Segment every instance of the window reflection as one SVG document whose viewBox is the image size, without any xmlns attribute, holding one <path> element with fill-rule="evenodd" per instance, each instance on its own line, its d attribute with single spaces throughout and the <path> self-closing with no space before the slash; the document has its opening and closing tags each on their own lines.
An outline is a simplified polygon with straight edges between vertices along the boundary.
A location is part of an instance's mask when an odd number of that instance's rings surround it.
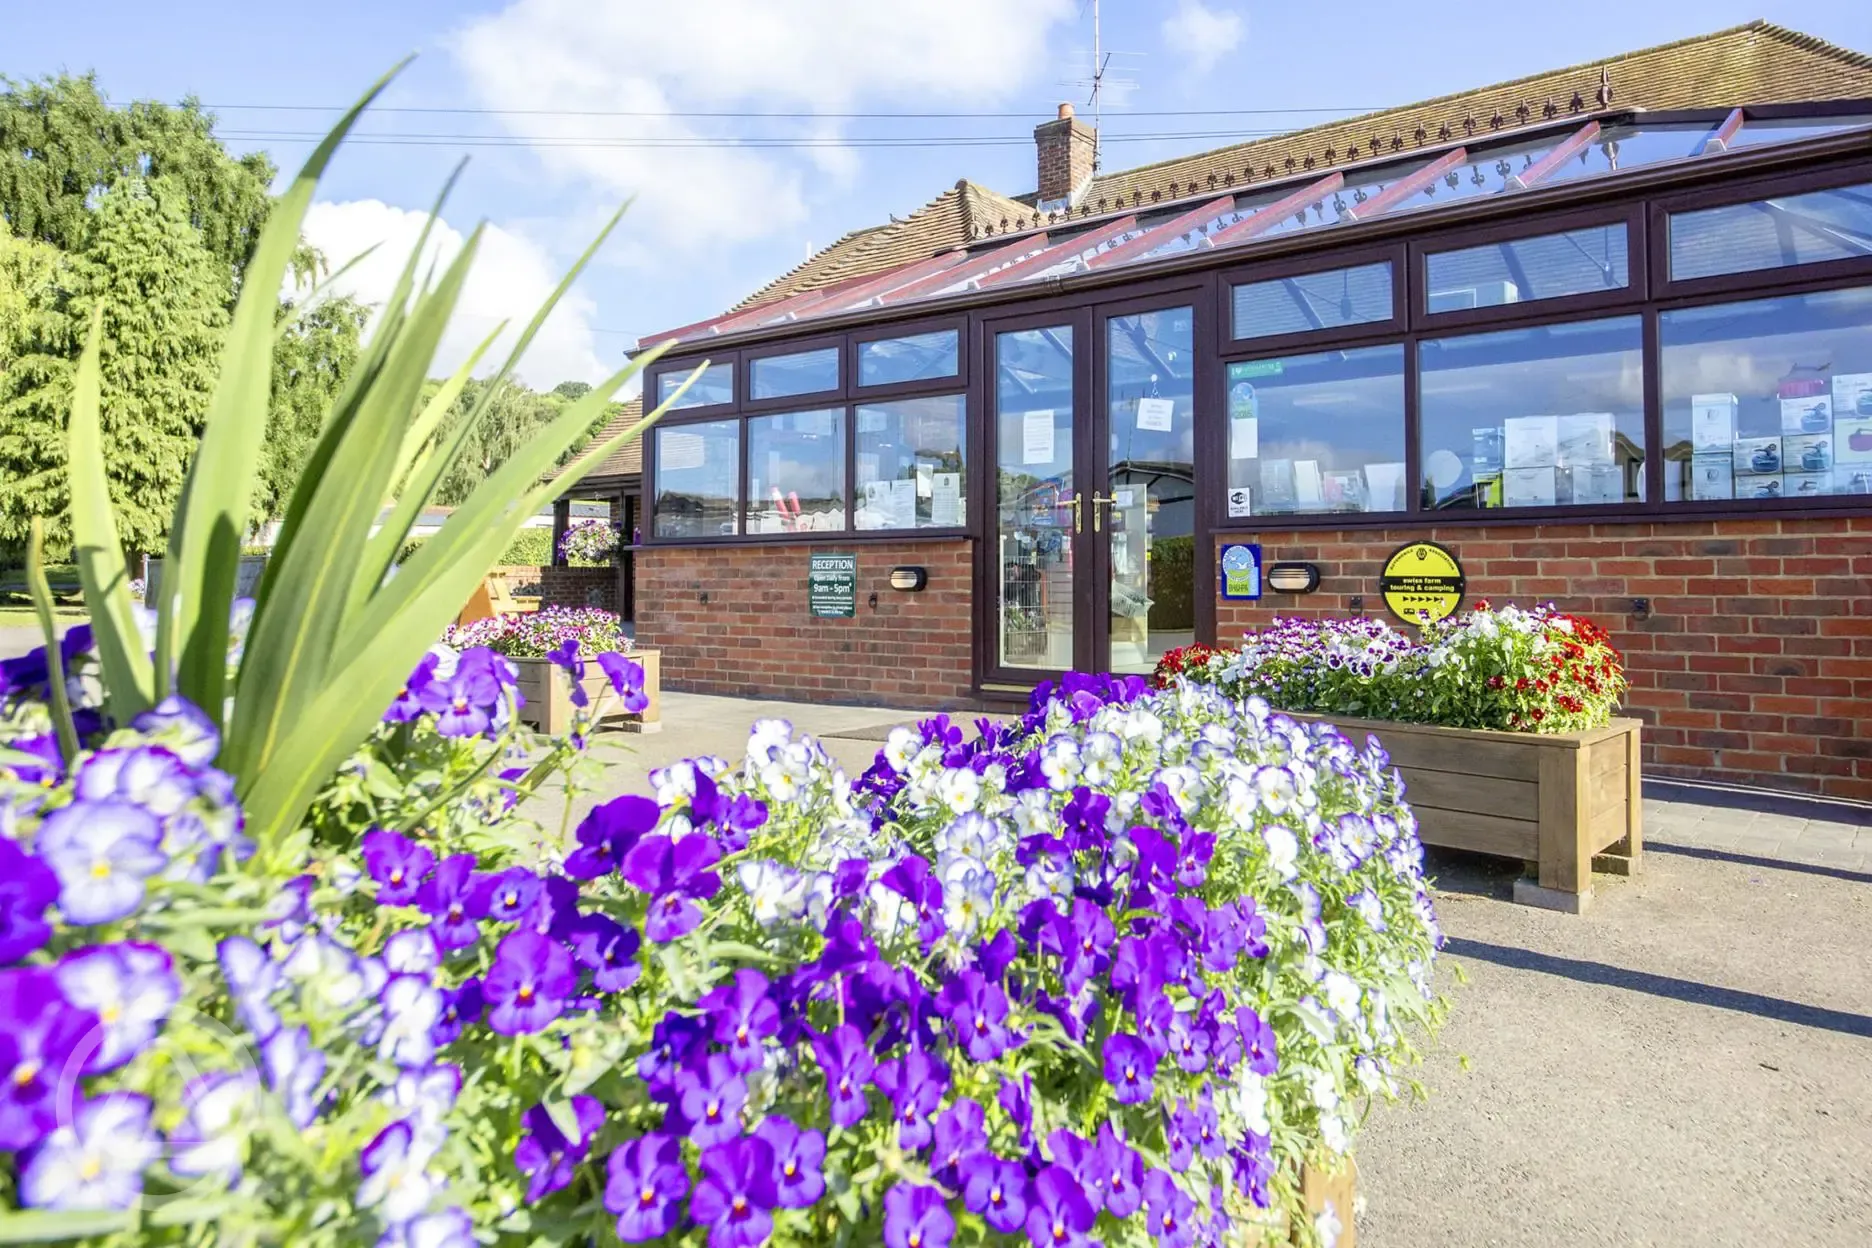
<svg viewBox="0 0 1872 1248">
<path fill-rule="evenodd" d="M 1513 304 L 1625 288 L 1630 282 L 1626 225 L 1622 222 L 1432 254 L 1427 257 L 1428 312 L 1435 313 Z"/>
<path fill-rule="evenodd" d="M 878 386 L 956 376 L 959 370 L 959 334 L 954 328 L 857 343 L 858 382 L 862 386 Z"/>
<path fill-rule="evenodd" d="M 943 395 L 856 407 L 854 526 L 860 530 L 935 528 L 959 528 L 966 522 L 966 476 L 963 456 L 965 399 L 962 395 Z"/>
<path fill-rule="evenodd" d="M 1253 515 L 1396 511 L 1405 508 L 1404 348 L 1398 344 L 1235 363 L 1228 368 L 1229 517 L 1237 519 Z"/>
<path fill-rule="evenodd" d="M 1872 257 L 1872 183 L 1674 214 L 1669 219 L 1669 262 L 1673 281 L 1838 260 Z"/>
<path fill-rule="evenodd" d="M 748 418 L 748 497 L 746 505 L 746 533 L 757 534 L 844 530 L 845 524 L 845 412 L 837 408 Z"/>
<path fill-rule="evenodd" d="M 994 550 L 997 658 L 1004 667 L 1063 671 L 1075 664 L 1073 533 L 1074 461 L 1073 330 L 1065 325 L 1001 333 L 996 336 L 995 413 L 996 498 Z"/>
<path fill-rule="evenodd" d="M 739 420 L 729 420 L 655 428 L 655 481 L 654 532 L 657 537 L 692 538 L 735 535 L 739 513 Z"/>
<path fill-rule="evenodd" d="M 1797 498 L 1872 494 L 1872 288 L 1859 288 L 1664 312 L 1659 316 L 1667 501 Z"/>
<path fill-rule="evenodd" d="M 1269 337 L 1392 320 L 1394 312 L 1392 265 L 1387 261 L 1234 286 L 1232 294 L 1232 335 L 1238 339 Z"/>
<path fill-rule="evenodd" d="M 726 362 L 716 362 L 708 365 L 696 380 L 671 406 L 672 410 L 732 403 L 735 397 L 733 364 Z M 684 369 L 659 375 L 658 394 L 659 404 L 668 402 L 694 370 Z"/>
<path fill-rule="evenodd" d="M 1641 318 L 1635 316 L 1427 341 L 1420 346 L 1422 497 L 1429 508 L 1526 507 L 1622 503 L 1642 498 L 1644 446 Z"/>
<path fill-rule="evenodd" d="M 839 388 L 839 351 L 836 346 L 809 351 L 757 358 L 751 362 L 751 398 L 758 400 L 831 391 Z"/>
</svg>

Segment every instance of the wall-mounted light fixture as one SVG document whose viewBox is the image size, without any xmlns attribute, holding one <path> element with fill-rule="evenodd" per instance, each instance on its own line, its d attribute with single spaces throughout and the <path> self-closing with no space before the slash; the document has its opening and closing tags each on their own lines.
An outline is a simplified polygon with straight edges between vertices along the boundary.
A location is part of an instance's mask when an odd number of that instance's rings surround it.
<svg viewBox="0 0 1872 1248">
<path fill-rule="evenodd" d="M 1314 592 L 1320 585 L 1320 572 L 1315 564 L 1300 562 L 1283 562 L 1271 565 L 1267 572 L 1267 583 L 1270 588 L 1280 593 L 1302 594 Z"/>
<path fill-rule="evenodd" d="M 923 590 L 927 583 L 927 569 L 919 566 L 902 566 L 891 569 L 890 577 L 890 585 L 892 589 L 907 592 L 915 592 Z"/>
</svg>

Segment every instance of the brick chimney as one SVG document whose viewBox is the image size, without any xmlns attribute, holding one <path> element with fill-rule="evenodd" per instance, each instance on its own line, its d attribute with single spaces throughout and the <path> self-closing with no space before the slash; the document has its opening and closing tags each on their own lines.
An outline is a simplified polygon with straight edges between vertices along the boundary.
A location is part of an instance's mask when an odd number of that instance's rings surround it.
<svg viewBox="0 0 1872 1248">
<path fill-rule="evenodd" d="M 1093 174 L 1096 130 L 1077 120 L 1070 102 L 1058 105 L 1058 118 L 1035 128 L 1038 177 L 1038 200 L 1042 209 L 1071 204 L 1085 191 Z"/>
</svg>

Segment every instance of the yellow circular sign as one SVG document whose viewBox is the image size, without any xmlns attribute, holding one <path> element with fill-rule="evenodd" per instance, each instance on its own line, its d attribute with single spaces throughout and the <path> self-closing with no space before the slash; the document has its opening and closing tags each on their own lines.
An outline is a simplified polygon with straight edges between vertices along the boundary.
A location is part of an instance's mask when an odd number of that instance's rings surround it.
<svg viewBox="0 0 1872 1248">
<path fill-rule="evenodd" d="M 1465 579 L 1461 565 L 1451 551 L 1433 542 L 1421 541 L 1404 545 L 1388 558 L 1381 572 L 1379 586 L 1386 605 L 1392 613 L 1405 622 L 1419 624 L 1439 621 L 1453 614 L 1461 604 L 1465 588 Z"/>
</svg>

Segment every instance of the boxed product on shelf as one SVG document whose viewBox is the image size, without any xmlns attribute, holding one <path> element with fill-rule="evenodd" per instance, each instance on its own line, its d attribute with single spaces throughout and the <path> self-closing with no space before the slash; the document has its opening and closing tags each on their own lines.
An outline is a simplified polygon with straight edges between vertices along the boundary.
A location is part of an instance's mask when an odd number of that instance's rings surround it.
<svg viewBox="0 0 1872 1248">
<path fill-rule="evenodd" d="M 1611 464 L 1613 457 L 1615 418 L 1613 412 L 1569 414 L 1557 417 L 1556 450 L 1556 463 L 1570 467 L 1585 465 Z"/>
<path fill-rule="evenodd" d="M 1527 469 L 1555 466 L 1557 458 L 1558 418 L 1553 415 L 1510 417 L 1504 423 L 1504 464 L 1507 469 Z"/>
<path fill-rule="evenodd" d="M 1734 394 L 1702 394 L 1691 397 L 1691 438 L 1694 453 L 1721 452 L 1727 455 L 1734 441 L 1739 400 Z"/>
<path fill-rule="evenodd" d="M 1732 460 L 1736 476 L 1778 474 L 1783 470 L 1781 439 L 1777 437 L 1738 438 L 1733 444 Z"/>
<path fill-rule="evenodd" d="M 1610 463 L 1585 464 L 1570 468 L 1571 502 L 1577 505 L 1618 503 L 1624 501 L 1624 470 L 1616 464 Z"/>
<path fill-rule="evenodd" d="M 1824 472 L 1830 469 L 1834 464 L 1833 439 L 1831 435 L 1783 435 L 1781 456 L 1785 472 Z"/>
<path fill-rule="evenodd" d="M 1499 426 L 1472 429 L 1472 451 L 1471 474 L 1478 480 L 1486 475 L 1498 473 L 1503 469 L 1503 429 Z"/>
<path fill-rule="evenodd" d="M 1790 473 L 1783 476 L 1783 496 L 1809 498 L 1826 496 L 1831 493 L 1831 475 L 1825 472 L 1809 473 Z"/>
<path fill-rule="evenodd" d="M 1837 494 L 1852 495 L 1872 495 L 1872 465 L 1840 467 L 1835 470 L 1833 480 L 1833 492 Z"/>
<path fill-rule="evenodd" d="M 1504 507 L 1549 506 L 1556 504 L 1556 469 L 1549 467 L 1507 469 L 1503 475 Z"/>
<path fill-rule="evenodd" d="M 1688 496 L 1694 500 L 1731 499 L 1735 497 L 1735 480 L 1732 459 L 1726 454 L 1719 456 L 1695 456 L 1691 461 Z"/>
<path fill-rule="evenodd" d="M 1831 431 L 1833 420 L 1832 398 L 1826 394 L 1796 398 L 1783 398 L 1780 403 L 1782 433 L 1789 435 L 1826 433 Z"/>
<path fill-rule="evenodd" d="M 1782 474 L 1759 474 L 1751 476 L 1738 476 L 1736 480 L 1735 497 L 1741 499 L 1770 500 L 1784 497 L 1784 482 Z"/>
<path fill-rule="evenodd" d="M 1872 416 L 1847 415 L 1842 413 L 1836 420 L 1833 438 L 1833 448 L 1835 461 L 1840 464 L 1872 464 Z"/>
<path fill-rule="evenodd" d="M 1835 375 L 1832 384 L 1832 406 L 1835 420 L 1854 416 L 1872 419 L 1872 373 L 1856 373 Z"/>
</svg>

